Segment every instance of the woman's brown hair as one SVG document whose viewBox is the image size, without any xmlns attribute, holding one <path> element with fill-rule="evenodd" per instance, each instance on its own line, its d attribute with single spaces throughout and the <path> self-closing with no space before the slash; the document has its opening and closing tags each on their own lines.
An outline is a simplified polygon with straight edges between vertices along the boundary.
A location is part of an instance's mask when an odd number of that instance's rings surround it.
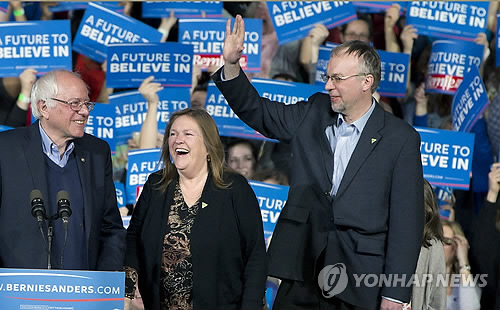
<svg viewBox="0 0 500 310">
<path fill-rule="evenodd" d="M 172 114 L 166 128 L 162 146 L 161 157 L 163 161 L 163 165 L 161 171 L 162 177 L 158 184 L 160 189 L 164 191 L 168 186 L 172 180 L 178 176 L 178 172 L 174 164 L 171 159 L 168 142 L 169 134 L 173 124 L 178 117 L 187 116 L 191 118 L 197 123 L 201 130 L 204 144 L 208 153 L 207 159 L 209 172 L 215 185 L 220 188 L 227 188 L 230 184 L 225 183 L 223 177 L 223 173 L 225 169 L 224 154 L 224 149 L 219 134 L 216 123 L 206 110 L 195 108 L 189 108 L 177 111 Z"/>
</svg>

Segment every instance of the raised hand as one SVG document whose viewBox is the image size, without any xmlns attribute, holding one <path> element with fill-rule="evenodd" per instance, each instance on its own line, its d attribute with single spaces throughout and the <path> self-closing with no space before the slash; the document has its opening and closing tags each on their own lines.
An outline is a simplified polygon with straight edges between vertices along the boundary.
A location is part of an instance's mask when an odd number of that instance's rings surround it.
<svg viewBox="0 0 500 310">
<path fill-rule="evenodd" d="M 37 70 L 31 68 L 27 68 L 29 69 L 26 69 L 21 73 L 19 77 L 21 84 L 21 93 L 29 98 L 31 94 L 31 90 L 33 85 L 37 79 L 36 75 L 37 71 Z"/>
<path fill-rule="evenodd" d="M 159 98 L 157 94 L 157 92 L 163 89 L 163 88 L 160 83 L 158 83 L 152 82 L 154 78 L 154 76 L 150 76 L 144 80 L 139 87 L 139 91 L 147 101 L 150 104 L 155 104 L 159 102 Z"/>
<path fill-rule="evenodd" d="M 224 73 L 225 79 L 231 79 L 235 77 L 239 74 L 240 67 L 239 63 L 242 53 L 244 49 L 244 44 L 245 30 L 243 18 L 238 14 L 236 17 L 232 32 L 229 18 L 226 24 L 226 37 L 224 43 L 223 53 L 223 57 L 225 62 L 224 69 Z"/>
<path fill-rule="evenodd" d="M 403 29 L 400 38 L 402 42 L 403 46 L 403 52 L 409 54 L 411 54 L 413 47 L 414 40 L 418 38 L 418 33 L 416 28 L 411 25 L 406 25 Z"/>
<path fill-rule="evenodd" d="M 500 191 L 500 162 L 495 162 L 491 167 L 490 171 L 488 175 L 489 183 L 489 188 L 486 199 L 490 202 L 495 203 L 497 199 L 499 191 Z"/>
<path fill-rule="evenodd" d="M 308 35 L 311 39 L 311 43 L 315 45 L 316 46 L 320 46 L 325 40 L 328 36 L 329 32 L 325 25 L 321 24 L 317 24 L 309 31 Z"/>
<path fill-rule="evenodd" d="M 395 25 L 398 20 L 400 16 L 400 5 L 396 3 L 395 2 L 392 6 L 387 9 L 385 14 L 384 21 L 385 27 L 389 27 L 391 28 Z"/>
<path fill-rule="evenodd" d="M 474 40 L 475 43 L 487 47 L 489 46 L 489 41 L 488 43 L 487 37 L 485 33 L 478 33 L 475 39 Z"/>
</svg>

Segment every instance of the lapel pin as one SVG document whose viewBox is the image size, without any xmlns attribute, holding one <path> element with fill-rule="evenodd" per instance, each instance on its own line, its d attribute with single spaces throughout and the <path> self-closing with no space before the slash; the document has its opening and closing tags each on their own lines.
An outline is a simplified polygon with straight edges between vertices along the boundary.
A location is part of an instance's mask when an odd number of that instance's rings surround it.
<svg viewBox="0 0 500 310">
<path fill-rule="evenodd" d="M 202 202 L 202 209 L 208 206 L 208 204 L 204 202 Z"/>
<path fill-rule="evenodd" d="M 371 138 L 371 144 L 375 143 L 377 140 L 376 138 Z"/>
<path fill-rule="evenodd" d="M 81 161 L 84 162 L 85 162 L 85 158 L 81 158 Z"/>
</svg>

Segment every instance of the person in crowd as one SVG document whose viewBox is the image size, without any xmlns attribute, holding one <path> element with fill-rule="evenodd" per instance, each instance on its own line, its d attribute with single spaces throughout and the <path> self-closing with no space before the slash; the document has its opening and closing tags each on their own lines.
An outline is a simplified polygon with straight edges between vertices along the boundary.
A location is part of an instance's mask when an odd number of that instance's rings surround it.
<svg viewBox="0 0 500 310">
<path fill-rule="evenodd" d="M 372 39 L 373 35 L 373 26 L 371 20 L 368 16 L 362 14 L 358 14 L 358 18 L 344 25 L 340 29 L 341 31 L 339 35 L 340 43 L 344 43 L 348 41 L 357 40 L 364 41 L 362 42 L 370 43 Z"/>
<path fill-rule="evenodd" d="M 4 268 L 49 268 L 91 270 L 122 270 L 125 247 L 125 232 L 118 210 L 113 180 L 110 148 L 106 142 L 83 132 L 94 104 L 89 101 L 87 86 L 78 75 L 70 71 L 58 70 L 49 72 L 36 81 L 32 88 L 31 97 L 32 112 L 37 121 L 29 127 L 18 128 L 0 133 L 0 244 L 0 265 Z M 52 219 L 57 214 L 62 190 L 68 192 L 71 211 L 66 232 L 61 219 Z M 51 262 L 47 256 L 47 229 L 50 224 L 53 228 Z M 39 226 L 35 217 L 36 208 L 40 210 Z M 32 208 L 40 205 L 34 198 L 41 198 L 43 207 Z"/>
<path fill-rule="evenodd" d="M 492 40 L 490 44 L 491 52 L 484 65 L 484 83 L 487 91 L 488 97 L 490 103 L 487 110 L 487 117 L 486 117 L 488 136 L 490 141 L 493 154 L 499 154 L 500 150 L 500 73 L 500 69 L 496 65 L 496 40 Z"/>
<path fill-rule="evenodd" d="M 330 33 L 324 24 L 316 24 L 309 32 L 307 36 L 303 40 L 300 51 L 299 61 L 306 71 L 309 72 L 309 82 L 314 84 L 314 79 L 319 52 L 319 48 L 325 41 L 329 37 Z M 372 38 L 372 25 L 369 18 L 367 16 L 360 14 L 358 18 L 340 27 L 339 37 L 340 43 L 343 43 L 352 40 L 360 40 L 369 43 Z"/>
<path fill-rule="evenodd" d="M 416 281 L 412 290 L 411 305 L 411 309 L 425 309 L 444 310 L 446 306 L 446 286 L 439 284 L 438 277 L 444 278 L 446 272 L 446 268 L 443 244 L 445 241 L 436 199 L 434 191 L 432 187 L 428 181 L 424 179 L 425 226 L 424 227 L 424 235 L 415 273 Z M 426 280 L 429 275 L 431 280 Z"/>
<path fill-rule="evenodd" d="M 471 266 L 474 273 L 480 275 L 484 274 L 488 275 L 486 286 L 481 288 L 481 309 L 491 309 L 500 310 L 500 206 L 498 196 L 500 189 L 500 162 L 498 161 L 492 165 L 488 175 L 489 183 L 488 191 L 484 203 L 476 220 L 472 235 L 470 253 Z"/>
<path fill-rule="evenodd" d="M 285 173 L 277 169 L 271 168 L 263 168 L 265 169 L 260 169 L 256 171 L 252 178 L 253 180 L 271 184 L 289 186 L 288 178 Z"/>
<path fill-rule="evenodd" d="M 17 127 L 26 126 L 31 94 L 31 90 L 33 85 L 36 80 L 36 70 L 31 68 L 27 68 L 17 77 L 5 77 L 1 79 L 0 86 L 0 95 L 2 98 L 2 103 L 0 106 L 0 124 L 13 127 Z"/>
<path fill-rule="evenodd" d="M 332 50 L 325 79 L 328 94 L 318 93 L 292 106 L 262 98 L 248 81 L 239 64 L 244 42 L 244 20 L 238 15 L 232 29 L 228 20 L 223 53 L 225 65 L 213 75 L 213 79 L 233 110 L 245 123 L 265 136 L 291 143 L 293 156 L 289 196 L 278 222 L 269 248 L 270 274 L 283 280 L 273 309 L 313 309 L 325 304 L 331 309 L 357 307 L 369 309 L 401 309 L 402 303 L 410 301 L 411 288 L 403 285 L 369 286 L 361 283 L 358 288 L 352 274 L 396 275 L 409 278 L 414 273 L 422 240 L 424 223 L 423 182 L 420 154 L 420 139 L 418 133 L 405 122 L 384 111 L 372 98 L 381 78 L 380 57 L 371 46 L 358 40 L 346 42 Z M 325 294 L 336 293 L 326 280 L 333 265 L 346 270 L 348 282 L 345 289 L 331 298 L 324 298 Z M 288 240 L 297 240 L 292 245 Z"/>
<path fill-rule="evenodd" d="M 444 245 L 444 252 L 446 264 L 446 272 L 448 276 L 446 307 L 447 310 L 476 310 L 480 309 L 480 303 L 481 291 L 477 284 L 479 283 L 474 283 L 469 262 L 469 244 L 459 223 L 446 220 L 441 220 L 443 228 L 444 237 L 448 240 Z"/>
<path fill-rule="evenodd" d="M 228 166 L 236 171 L 248 179 L 252 179 L 254 174 L 257 169 L 257 151 L 253 144 L 249 140 L 243 139 L 237 139 L 230 142 L 226 145 L 227 155 L 227 162 Z"/>
<path fill-rule="evenodd" d="M 195 87 L 193 88 L 190 99 L 190 103 L 192 108 L 200 108 L 204 109 L 205 108 L 207 93 L 208 87 L 208 83 L 202 83 L 204 84 L 199 84 Z"/>
<path fill-rule="evenodd" d="M 127 250 L 125 260 L 126 282 L 126 302 L 134 296 L 134 284 L 137 279 L 145 309 L 261 309 L 267 272 L 262 221 L 256 197 L 246 179 L 238 174 L 228 171 L 224 164 L 224 151 L 215 122 L 205 110 L 188 108 L 173 113 L 167 126 L 162 151 L 163 168 L 149 176 L 134 210 L 127 233 Z"/>
</svg>

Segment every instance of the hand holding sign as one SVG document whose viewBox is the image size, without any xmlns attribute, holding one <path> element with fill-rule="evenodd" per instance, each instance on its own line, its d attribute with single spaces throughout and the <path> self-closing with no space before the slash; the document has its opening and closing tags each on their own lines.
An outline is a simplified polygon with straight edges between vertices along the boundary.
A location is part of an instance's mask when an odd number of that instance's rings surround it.
<svg viewBox="0 0 500 310">
<path fill-rule="evenodd" d="M 226 24 L 226 37 L 224 43 L 223 53 L 224 63 L 225 61 L 224 69 L 224 73 L 225 79 L 231 79 L 237 76 L 239 73 L 240 68 L 239 61 L 242 55 L 244 48 L 243 41 L 244 43 L 245 29 L 244 22 L 242 17 L 238 14 L 236 17 L 232 32 L 231 29 L 231 21 L 229 18 Z"/>
<path fill-rule="evenodd" d="M 418 36 L 417 29 L 411 25 L 406 25 L 403 29 L 401 34 L 400 37 L 403 47 L 403 53 L 410 54 L 413 48 L 413 46 L 414 40 L 418 38 Z"/>
<path fill-rule="evenodd" d="M 319 47 L 326 39 L 329 35 L 329 31 L 326 27 L 325 25 L 317 23 L 311 30 L 310 29 L 308 36 L 311 40 L 311 42 L 314 46 L 318 46 Z"/>
<path fill-rule="evenodd" d="M 385 14 L 384 21 L 384 26 L 387 28 L 385 29 L 390 28 L 394 27 L 394 26 L 399 19 L 401 6 L 395 2 L 392 6 L 387 9 Z"/>
<path fill-rule="evenodd" d="M 167 39 L 171 29 L 176 23 L 177 19 L 174 15 L 174 11 L 171 11 L 169 17 L 164 17 L 161 19 L 161 23 L 159 27 L 158 26 L 158 31 L 162 33 L 163 35 L 161 41 L 162 42 L 166 42 Z"/>
<path fill-rule="evenodd" d="M 157 104 L 159 101 L 159 97 L 157 93 L 159 91 L 163 89 L 163 88 L 160 83 L 156 83 L 152 82 L 154 80 L 154 76 L 150 76 L 144 80 L 141 84 L 138 90 L 148 102 L 148 104 Z"/>
<path fill-rule="evenodd" d="M 488 193 L 487 200 L 492 202 L 496 201 L 496 199 L 500 190 L 500 163 L 498 162 L 493 164 L 490 171 L 488 175 L 489 181 L 489 189 Z M 490 196 L 494 196 L 492 197 L 490 199 Z"/>
</svg>

